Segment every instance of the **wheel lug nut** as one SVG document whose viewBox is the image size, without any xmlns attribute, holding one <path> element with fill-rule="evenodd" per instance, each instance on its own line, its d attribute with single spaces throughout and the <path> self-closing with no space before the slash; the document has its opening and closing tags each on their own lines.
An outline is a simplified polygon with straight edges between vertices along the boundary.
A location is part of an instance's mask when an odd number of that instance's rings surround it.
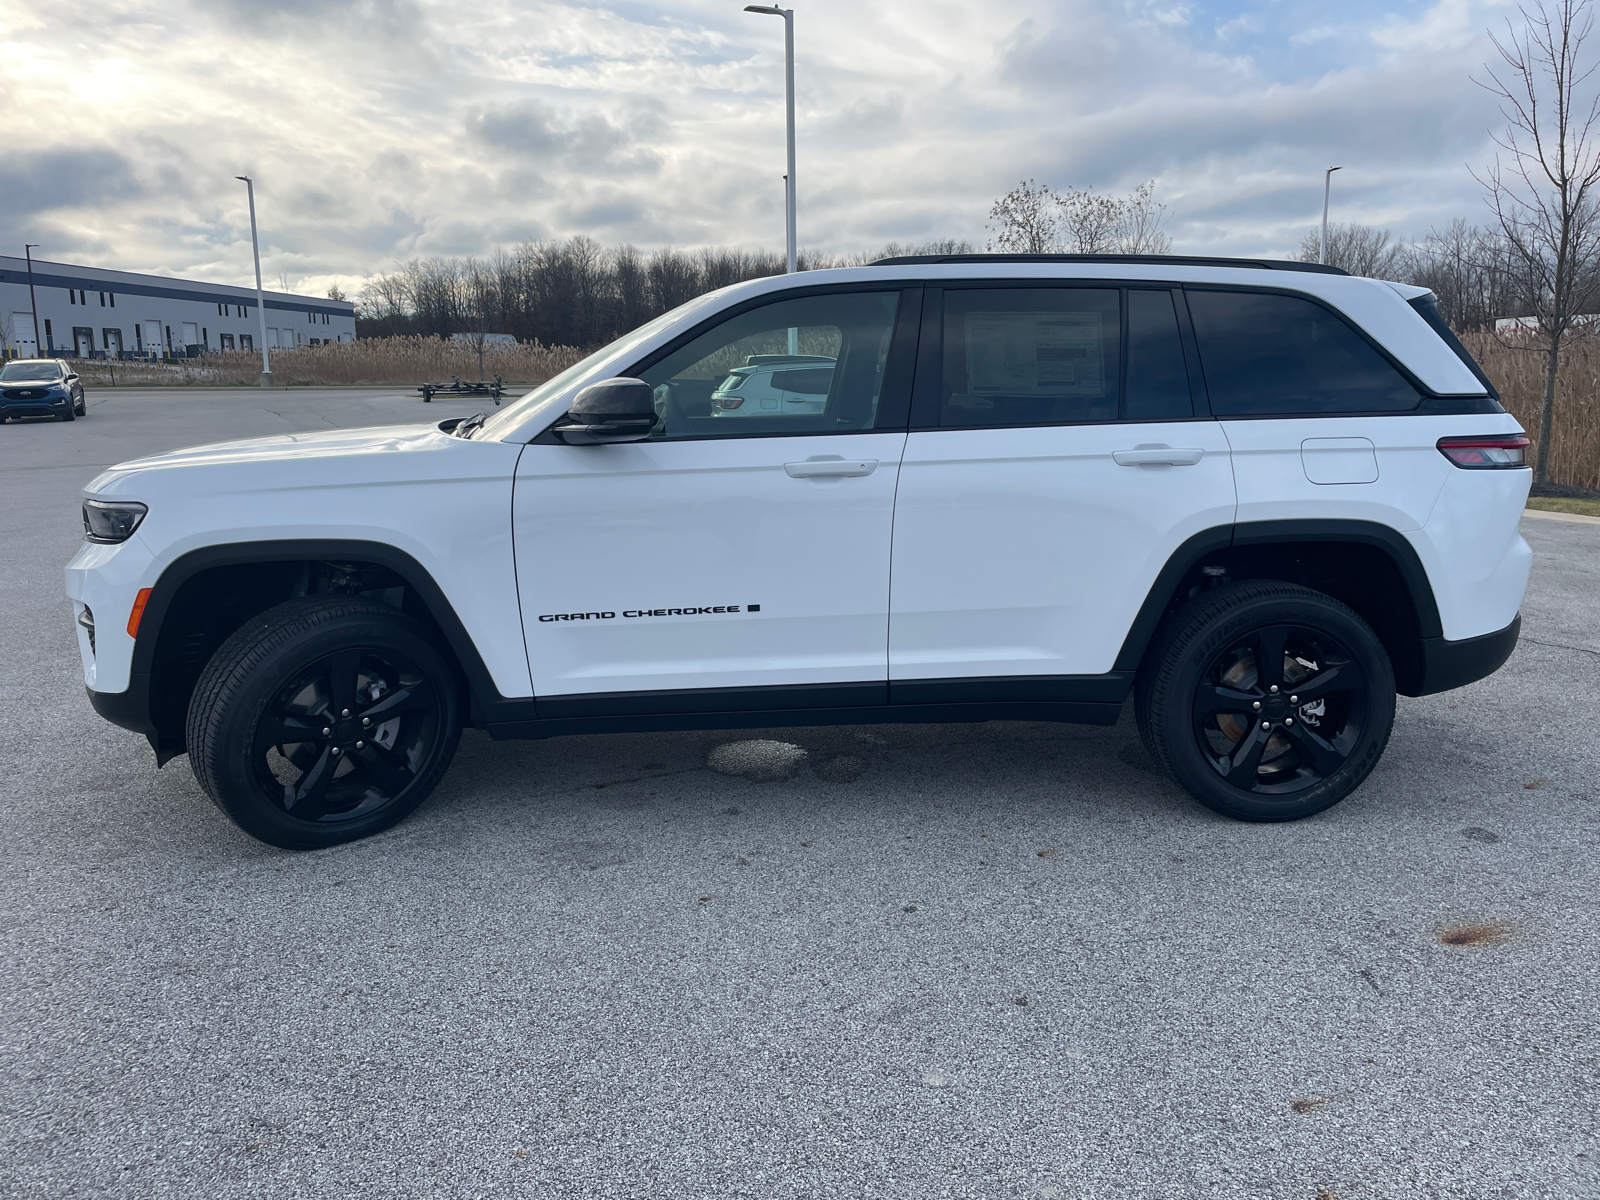
<svg viewBox="0 0 1600 1200">
<path fill-rule="evenodd" d="M 1284 721 L 1285 725 L 1293 725 L 1294 721 L 1292 717 L 1286 717 Z"/>
<path fill-rule="evenodd" d="M 1290 703 L 1294 704 L 1298 703 L 1298 695 L 1290 695 Z"/>
<path fill-rule="evenodd" d="M 339 756 L 341 753 L 341 749 L 336 746 L 331 749 L 331 754 L 334 756 Z"/>
<path fill-rule="evenodd" d="M 351 715 L 350 710 L 348 708 L 341 710 L 341 715 L 343 718 L 347 718 Z M 1272 690 L 1276 691 L 1276 687 Z"/>
<path fill-rule="evenodd" d="M 324 727 L 321 732 L 323 736 L 331 736 L 331 727 Z"/>
<path fill-rule="evenodd" d="M 1280 691 L 1278 685 L 1271 685 L 1269 690 L 1272 694 L 1276 694 Z M 348 715 L 348 712 L 345 713 Z"/>
<path fill-rule="evenodd" d="M 1260 710 L 1262 704 L 1258 701 L 1252 703 L 1252 710 Z"/>
<path fill-rule="evenodd" d="M 362 718 L 361 725 L 365 728 L 370 726 L 371 722 L 369 718 Z"/>
<path fill-rule="evenodd" d="M 1268 721 L 1263 721 L 1261 724 L 1261 729 L 1265 731 L 1271 729 L 1271 723 Z"/>
<path fill-rule="evenodd" d="M 364 749 L 364 741 L 360 740 L 356 740 L 355 747 L 358 749 Z"/>
</svg>

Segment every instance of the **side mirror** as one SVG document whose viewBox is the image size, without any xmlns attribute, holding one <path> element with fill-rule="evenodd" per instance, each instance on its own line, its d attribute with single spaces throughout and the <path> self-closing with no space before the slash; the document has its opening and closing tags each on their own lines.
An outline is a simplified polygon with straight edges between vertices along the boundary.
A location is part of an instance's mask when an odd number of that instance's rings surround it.
<svg viewBox="0 0 1600 1200">
<path fill-rule="evenodd" d="M 645 439 L 657 424 L 653 389 L 644 381 L 636 378 L 620 377 L 594 384 L 579 392 L 568 412 L 553 425 L 550 433 L 567 445 L 588 445 L 637 441 Z"/>
</svg>

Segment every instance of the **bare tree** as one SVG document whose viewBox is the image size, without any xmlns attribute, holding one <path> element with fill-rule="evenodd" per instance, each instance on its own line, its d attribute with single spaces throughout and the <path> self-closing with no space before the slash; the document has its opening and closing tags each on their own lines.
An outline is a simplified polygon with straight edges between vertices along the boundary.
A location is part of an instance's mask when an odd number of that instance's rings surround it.
<svg viewBox="0 0 1600 1200">
<path fill-rule="evenodd" d="M 1502 63 L 1486 66 L 1487 80 L 1478 82 L 1499 99 L 1507 129 L 1495 139 L 1503 154 L 1479 180 L 1514 265 L 1526 281 L 1531 312 L 1544 343 L 1546 360 L 1534 479 L 1547 482 L 1556 383 L 1563 343 L 1600 293 L 1600 206 L 1594 188 L 1600 181 L 1600 147 L 1593 138 L 1600 105 L 1591 81 L 1596 68 L 1585 46 L 1593 30 L 1592 0 L 1535 0 L 1519 9 L 1525 23 L 1520 31 L 1510 25 L 1504 39 L 1490 35 Z"/>
<path fill-rule="evenodd" d="M 1033 254 L 1054 252 L 1059 249 L 1060 204 L 1056 195 L 1047 185 L 1037 184 L 1031 179 L 1023 182 L 992 204 L 987 227 L 994 234 L 986 246 L 990 251 Z"/>
<path fill-rule="evenodd" d="M 1162 255 L 1170 253 L 1173 239 L 1162 229 L 1167 219 L 1166 205 L 1154 202 L 1155 180 L 1150 180 L 1136 188 L 1123 202 L 1119 234 L 1122 253 L 1141 255 Z"/>
<path fill-rule="evenodd" d="M 1436 229 L 1408 248 L 1396 277 L 1401 281 L 1428 288 L 1434 293 L 1444 320 L 1457 331 L 1492 330 L 1496 318 L 1519 315 L 1527 311 L 1521 277 L 1498 230 L 1470 225 L 1459 217 L 1443 229 Z"/>
<path fill-rule="evenodd" d="M 1329 225 L 1326 263 L 1358 276 L 1388 279 L 1402 272 L 1406 250 L 1404 245 L 1393 240 L 1390 231 L 1354 223 Z M 1299 247 L 1299 260 L 1306 262 L 1320 262 L 1320 228 L 1313 228 L 1307 232 Z"/>
<path fill-rule="evenodd" d="M 992 205 L 987 226 L 993 235 L 988 243 L 988 250 L 1032 254 L 1062 252 L 1085 254 L 1165 254 L 1171 250 L 1171 237 L 1161 230 L 1166 218 L 1165 205 L 1154 203 L 1154 180 L 1141 185 L 1126 197 L 1118 198 L 1084 188 L 1055 192 L 1048 186 L 1027 179 Z"/>
</svg>

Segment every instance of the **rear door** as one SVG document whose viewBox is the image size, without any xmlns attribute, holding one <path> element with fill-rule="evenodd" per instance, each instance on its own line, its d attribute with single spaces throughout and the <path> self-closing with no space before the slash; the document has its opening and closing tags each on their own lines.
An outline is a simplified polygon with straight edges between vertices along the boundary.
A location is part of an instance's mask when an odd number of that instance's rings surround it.
<svg viewBox="0 0 1600 1200">
<path fill-rule="evenodd" d="M 1050 677 L 1109 673 L 1124 639 L 1161 568 L 1186 538 L 1233 521 L 1235 495 L 1227 441 L 1217 423 L 1195 407 L 1190 381 L 1197 368 L 1177 292 L 1169 288 L 1086 285 L 1021 286 L 1006 284 L 928 290 L 912 424 L 901 473 L 895 518 L 890 637 L 892 699 L 1049 698 Z"/>
<path fill-rule="evenodd" d="M 513 504 L 518 579 L 531 668 L 541 716 L 656 710 L 880 704 L 886 699 L 890 542 L 896 479 L 903 447 L 921 289 L 880 288 L 808 293 L 769 299 L 712 320 L 674 348 L 632 370 L 655 388 L 660 422 L 648 441 L 622 445 L 564 446 L 538 438 L 520 458 Z M 800 352 L 825 360 L 805 367 L 829 373 L 821 411 L 799 415 L 759 407 L 718 415 L 711 398 L 735 368 L 796 345 Z"/>
</svg>

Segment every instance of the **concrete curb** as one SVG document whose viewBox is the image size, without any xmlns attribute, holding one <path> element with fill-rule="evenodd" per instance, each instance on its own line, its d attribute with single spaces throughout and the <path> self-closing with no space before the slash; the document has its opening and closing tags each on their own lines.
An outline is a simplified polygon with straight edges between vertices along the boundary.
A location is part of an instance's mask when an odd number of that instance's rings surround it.
<svg viewBox="0 0 1600 1200">
<path fill-rule="evenodd" d="M 1600 517 L 1571 513 L 1530 509 L 1525 509 L 1523 516 L 1540 519 L 1546 519 L 1578 523 L 1600 525 Z"/>
</svg>

